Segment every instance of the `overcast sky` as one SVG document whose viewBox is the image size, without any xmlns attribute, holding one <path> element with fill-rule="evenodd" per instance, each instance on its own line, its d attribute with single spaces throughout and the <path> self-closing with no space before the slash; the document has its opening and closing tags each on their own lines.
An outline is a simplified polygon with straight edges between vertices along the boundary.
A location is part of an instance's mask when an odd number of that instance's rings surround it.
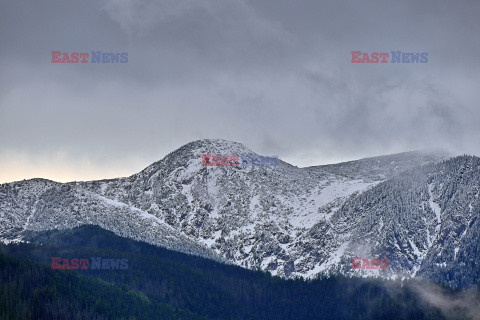
<svg viewBox="0 0 480 320">
<path fill-rule="evenodd" d="M 186 143 L 197 139 L 220 138 L 240 142 L 259 154 L 274 155 L 299 167 L 330 163 L 425 148 L 443 148 L 456 153 L 480 154 L 480 0 L 440 1 L 388 1 L 194 0 L 106 0 L 65 1 L 11 0 L 0 2 L 0 182 L 40 177 L 61 181 L 97 179 L 131 175 Z M 128 64 L 51 64 L 51 53 L 54 49 L 64 52 L 128 52 Z M 428 52 L 428 64 L 351 64 L 351 53 L 354 49 L 364 52 Z"/>
</svg>

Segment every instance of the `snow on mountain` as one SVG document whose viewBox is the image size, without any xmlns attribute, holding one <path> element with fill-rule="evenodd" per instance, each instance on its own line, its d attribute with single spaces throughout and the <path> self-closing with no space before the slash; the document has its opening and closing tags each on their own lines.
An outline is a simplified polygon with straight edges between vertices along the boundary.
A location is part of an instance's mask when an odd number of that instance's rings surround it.
<svg viewBox="0 0 480 320">
<path fill-rule="evenodd" d="M 453 287 L 467 287 L 478 282 L 480 270 L 476 261 L 480 253 L 480 241 L 478 237 L 480 233 L 480 201 L 478 197 L 480 186 L 480 159 L 475 157 L 461 156 L 436 164 L 425 165 L 405 172 L 380 184 L 356 197 L 348 199 L 339 211 L 331 218 L 330 223 L 335 226 L 338 234 L 349 234 L 340 238 L 336 246 L 340 247 L 348 243 L 343 254 L 341 263 L 336 265 L 332 272 L 340 272 L 355 275 L 368 275 L 369 270 L 351 270 L 351 257 L 379 257 L 389 259 L 391 263 L 389 269 L 381 271 L 382 277 L 419 277 L 446 284 Z"/>
<path fill-rule="evenodd" d="M 457 220 L 461 219 L 463 227 L 475 220 L 462 219 L 444 210 L 457 210 L 455 206 L 446 202 L 445 188 L 451 188 L 457 175 L 448 164 L 453 161 L 479 161 L 457 158 L 443 162 L 450 155 L 440 152 L 413 152 L 364 159 L 337 164 L 303 168 L 298 168 L 280 160 L 278 167 L 207 167 L 201 165 L 201 154 L 224 155 L 256 154 L 241 144 L 223 140 L 198 140 L 185 145 L 138 173 L 126 178 L 62 184 L 39 179 L 0 185 L 0 236 L 9 239 L 18 238 L 24 230 L 46 230 L 56 228 L 69 228 L 83 224 L 95 224 L 119 234 L 177 250 L 230 261 L 247 268 L 268 270 L 273 274 L 285 277 L 313 277 L 334 272 L 363 276 L 367 271 L 351 270 L 349 263 L 352 256 L 387 257 L 392 261 L 392 269 L 375 272 L 382 277 L 424 275 L 425 267 L 420 268 L 420 262 L 432 259 L 432 253 L 444 246 L 446 224 L 455 229 L 464 240 L 453 238 L 448 247 L 457 258 L 468 256 L 463 249 L 465 239 L 471 239 L 472 229 L 459 227 Z M 462 192 L 461 205 L 468 208 L 471 219 L 478 216 L 478 199 L 470 197 L 465 198 L 462 193 L 471 193 L 476 183 L 454 187 Z M 429 275 L 441 276 L 437 269 L 432 269 Z M 475 175 L 479 168 L 469 167 Z"/>
</svg>

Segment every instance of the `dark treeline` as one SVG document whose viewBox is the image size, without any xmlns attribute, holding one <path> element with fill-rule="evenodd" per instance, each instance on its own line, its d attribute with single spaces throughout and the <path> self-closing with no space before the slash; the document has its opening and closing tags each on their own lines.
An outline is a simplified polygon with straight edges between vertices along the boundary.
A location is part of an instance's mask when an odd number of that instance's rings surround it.
<svg viewBox="0 0 480 320">
<path fill-rule="evenodd" d="M 93 226 L 86 226 L 67 231 L 44 232 L 31 238 L 33 242 L 0 246 L 0 319 L 242 319 L 444 319 L 438 310 L 424 304 L 409 286 L 390 281 L 356 279 L 339 277 L 311 281 L 297 280 L 284 280 L 263 272 L 250 270 L 172 251 L 116 236 L 112 233 Z M 66 259 L 100 257 L 111 259 L 128 258 L 128 270 L 51 270 L 51 257 L 61 257 Z"/>
<path fill-rule="evenodd" d="M 198 317 L 192 313 L 184 310 L 176 309 L 165 303 L 152 302 L 142 293 L 131 290 L 124 286 L 117 287 L 99 279 L 87 277 L 71 271 L 64 271 L 52 270 L 47 267 L 0 254 L 0 319 L 10 320 L 21 319 L 48 319 L 52 320 L 95 319 L 101 320 L 114 319 L 208 319 L 203 317 Z"/>
</svg>

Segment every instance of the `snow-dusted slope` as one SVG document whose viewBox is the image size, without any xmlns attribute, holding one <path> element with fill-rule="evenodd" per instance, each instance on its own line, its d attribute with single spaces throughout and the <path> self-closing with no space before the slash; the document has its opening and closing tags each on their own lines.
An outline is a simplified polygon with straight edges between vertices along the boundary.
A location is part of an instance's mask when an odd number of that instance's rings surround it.
<svg viewBox="0 0 480 320">
<path fill-rule="evenodd" d="M 426 257 L 429 250 L 434 250 L 436 238 L 440 230 L 437 217 L 439 207 L 442 225 L 446 221 L 441 212 L 444 208 L 437 198 L 442 187 L 432 180 L 438 164 L 420 181 L 418 177 L 421 166 L 445 159 L 448 155 L 441 153 L 414 152 L 366 159 L 333 165 L 304 168 L 298 168 L 280 160 L 278 167 L 201 167 L 201 154 L 238 155 L 253 152 L 241 144 L 222 140 L 201 140 L 189 143 L 135 175 L 125 178 L 87 182 L 62 184 L 38 179 L 2 185 L 0 189 L 0 204 L 1 236 L 11 238 L 18 236 L 26 229 L 41 230 L 70 227 L 82 224 L 96 224 L 114 232 L 155 244 L 212 257 L 218 255 L 246 268 L 260 268 L 285 277 L 301 276 L 312 277 L 320 272 L 324 273 L 340 271 L 348 274 L 348 260 L 351 255 L 387 255 L 391 257 Z M 404 204 L 402 197 L 413 197 L 415 212 L 404 213 L 401 209 Z M 418 181 L 418 193 L 408 194 L 411 188 L 408 176 Z M 400 271 L 411 275 L 415 266 L 407 266 Z M 402 246 L 392 240 L 403 234 L 408 234 L 402 240 Z M 404 250 L 410 242 L 414 244 L 408 252 Z M 472 203 L 473 216 L 477 207 Z"/>
<path fill-rule="evenodd" d="M 339 211 L 334 214 L 328 223 L 336 229 L 335 235 L 339 236 L 335 248 L 342 248 L 341 261 L 328 271 L 360 275 L 379 274 L 383 277 L 412 277 L 417 276 L 456 287 L 465 287 L 479 283 L 480 270 L 477 260 L 480 255 L 480 201 L 479 197 L 480 183 L 480 159 L 475 157 L 462 156 L 437 164 L 432 164 L 413 169 L 380 184 L 356 197 L 348 199 Z M 391 261 L 388 270 L 355 270 L 351 268 L 351 257 L 378 258 L 386 258 Z"/>
<path fill-rule="evenodd" d="M 121 235 L 159 245 L 171 249 L 193 254 L 197 254 L 217 260 L 224 260 L 210 250 L 183 235 L 172 227 L 160 221 L 157 217 L 130 205 L 110 199 L 84 188 L 77 183 L 63 184 L 41 179 L 35 179 L 0 185 L 0 235 L 4 242 L 17 241 L 22 238 L 22 233 L 27 230 L 33 230 L 38 231 L 56 229 L 65 229 L 87 224 L 93 224 Z"/>
</svg>

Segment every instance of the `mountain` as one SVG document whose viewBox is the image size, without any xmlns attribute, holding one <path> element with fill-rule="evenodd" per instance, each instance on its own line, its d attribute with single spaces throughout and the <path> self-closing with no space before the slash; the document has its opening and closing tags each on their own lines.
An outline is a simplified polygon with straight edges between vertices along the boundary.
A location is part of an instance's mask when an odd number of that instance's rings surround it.
<svg viewBox="0 0 480 320">
<path fill-rule="evenodd" d="M 362 271 L 351 269 L 350 256 L 369 257 L 385 257 L 391 261 L 391 268 L 381 271 L 383 277 L 410 277 L 414 276 L 445 284 L 452 287 L 468 287 L 479 283 L 479 268 L 475 258 L 479 256 L 480 212 L 480 158 L 462 155 L 437 164 L 430 164 L 404 172 L 403 174 L 382 183 L 356 197 L 350 198 L 332 218 L 330 222 L 342 236 L 338 242 L 343 246 L 342 263 L 337 264 L 337 270 L 352 274 L 379 272 L 370 270 Z"/>
<path fill-rule="evenodd" d="M 198 255 L 219 261 L 228 261 L 250 269 L 261 269 L 286 278 L 301 277 L 311 278 L 332 273 L 390 278 L 399 277 L 421 277 L 456 287 L 480 283 L 474 263 L 478 248 L 479 199 L 479 158 L 466 156 L 453 158 L 444 152 L 413 152 L 370 158 L 331 165 L 299 168 L 280 160 L 277 167 L 228 166 L 209 167 L 201 165 L 201 154 L 224 155 L 256 154 L 241 144 L 222 140 L 198 140 L 185 145 L 138 173 L 126 178 L 84 182 L 61 183 L 37 179 L 0 185 L 0 235 L 7 241 L 18 241 L 30 230 L 66 229 L 85 224 L 93 224 L 121 235 L 179 251 Z M 390 259 L 389 270 L 357 270 L 351 268 L 351 257 Z"/>
</svg>

